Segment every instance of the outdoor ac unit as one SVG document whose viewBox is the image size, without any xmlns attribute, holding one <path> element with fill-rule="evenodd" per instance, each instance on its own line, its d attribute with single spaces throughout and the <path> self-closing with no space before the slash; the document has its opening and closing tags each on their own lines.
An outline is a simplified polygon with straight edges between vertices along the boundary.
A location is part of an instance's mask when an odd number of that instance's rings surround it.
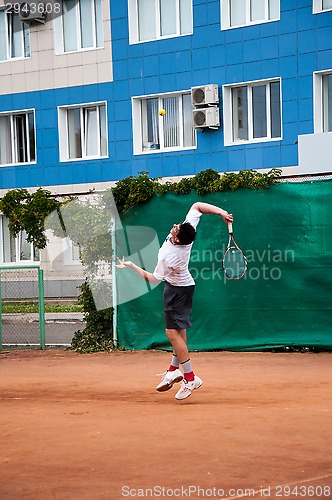
<svg viewBox="0 0 332 500">
<path fill-rule="evenodd" d="M 191 87 L 192 104 L 193 106 L 214 105 L 219 103 L 219 99 L 218 84 L 212 84 L 203 86 L 195 87 Z"/>
<path fill-rule="evenodd" d="M 45 6 L 43 1 L 35 0 L 30 0 L 26 1 L 20 1 L 20 12 L 19 17 L 20 21 L 30 24 L 36 23 L 40 23 L 44 24 L 46 15 Z"/>
<path fill-rule="evenodd" d="M 210 107 L 193 110 L 193 120 L 195 129 L 210 128 L 218 128 L 220 125 L 220 119 L 219 108 L 216 106 L 210 106 Z"/>
</svg>

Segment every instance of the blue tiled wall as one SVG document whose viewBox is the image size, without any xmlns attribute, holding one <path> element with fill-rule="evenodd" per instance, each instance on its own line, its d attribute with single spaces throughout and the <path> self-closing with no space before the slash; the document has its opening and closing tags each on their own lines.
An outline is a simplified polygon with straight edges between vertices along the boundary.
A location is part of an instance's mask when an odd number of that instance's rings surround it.
<svg viewBox="0 0 332 500">
<path fill-rule="evenodd" d="M 194 0 L 194 35 L 132 45 L 128 44 L 127 1 L 111 0 L 111 23 L 114 81 L 105 84 L 0 96 L 0 111 L 28 108 L 36 108 L 37 146 L 37 165 L 0 167 L 0 188 L 9 188 L 29 186 L 70 184 L 116 180 L 146 170 L 153 176 L 169 176 L 194 174 L 203 169 L 212 168 L 222 172 L 247 168 L 254 169 L 293 166 L 298 164 L 296 140 L 299 134 L 313 133 L 313 71 L 332 68 L 332 12 L 312 14 L 312 0 L 281 0 L 281 17 L 279 21 L 223 31 L 220 28 L 220 0 Z M 220 89 L 223 84 L 263 79 L 281 76 L 282 82 L 283 141 L 224 147 L 223 126 L 216 131 L 197 132 L 197 149 L 170 153 L 158 153 L 133 156 L 131 96 L 186 90 L 198 85 L 217 83 Z M 58 123 L 57 106 L 96 101 L 107 100 L 108 106 L 109 159 L 60 163 L 58 148 Z"/>
</svg>

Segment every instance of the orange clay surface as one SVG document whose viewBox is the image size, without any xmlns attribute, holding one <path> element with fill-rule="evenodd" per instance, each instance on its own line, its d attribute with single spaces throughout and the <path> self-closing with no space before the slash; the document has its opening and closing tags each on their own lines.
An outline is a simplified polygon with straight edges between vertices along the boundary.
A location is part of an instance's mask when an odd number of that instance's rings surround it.
<svg viewBox="0 0 332 500">
<path fill-rule="evenodd" d="M 167 368 L 171 353 L 157 351 L 83 355 L 63 350 L 26 350 L 0 353 L 0 500 L 32 499 L 37 500 L 59 499 L 84 500 L 135 498 L 332 498 L 332 354 L 268 353 L 191 353 L 194 370 L 203 380 L 203 386 L 182 403 L 174 399 L 177 386 L 168 392 L 158 393 L 154 389 L 161 378 L 154 376 Z"/>
</svg>

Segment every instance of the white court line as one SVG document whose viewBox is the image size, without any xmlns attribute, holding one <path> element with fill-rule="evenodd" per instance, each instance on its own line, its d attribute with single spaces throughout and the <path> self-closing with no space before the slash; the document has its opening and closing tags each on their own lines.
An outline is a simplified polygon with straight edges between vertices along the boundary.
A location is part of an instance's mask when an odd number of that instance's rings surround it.
<svg viewBox="0 0 332 500">
<path fill-rule="evenodd" d="M 284 487 L 294 487 L 298 485 L 302 485 L 308 483 L 314 482 L 332 477 L 332 473 L 308 479 L 306 479 L 288 483 L 283 485 L 271 486 L 270 493 L 280 488 L 282 492 Z M 253 497 L 258 496 L 264 498 L 261 493 L 264 489 L 269 488 L 269 486 L 267 485 L 257 490 L 251 490 L 250 493 L 237 496 L 225 497 L 220 497 L 224 500 L 234 500 L 244 498 Z"/>
</svg>

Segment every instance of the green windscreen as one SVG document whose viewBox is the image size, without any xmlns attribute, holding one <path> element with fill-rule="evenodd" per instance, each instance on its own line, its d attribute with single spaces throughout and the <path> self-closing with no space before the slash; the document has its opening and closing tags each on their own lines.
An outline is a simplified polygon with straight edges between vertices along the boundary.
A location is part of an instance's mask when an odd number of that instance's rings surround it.
<svg viewBox="0 0 332 500">
<path fill-rule="evenodd" d="M 196 283 L 192 317 L 193 326 L 188 330 L 188 345 L 191 350 L 256 350 L 289 346 L 314 346 L 324 349 L 332 349 L 331 313 L 332 309 L 332 225 L 331 221 L 332 205 L 332 181 L 303 183 L 282 183 L 263 191 L 240 190 L 233 192 L 214 193 L 200 197 L 194 192 L 189 195 L 177 195 L 169 194 L 154 198 L 149 202 L 131 210 L 122 217 L 124 228 L 128 235 L 127 241 L 129 252 L 118 247 L 118 256 L 129 254 L 134 246 L 140 256 L 139 248 L 150 247 L 150 256 L 141 258 L 141 264 L 149 271 L 153 271 L 157 260 L 157 253 L 143 229 L 135 232 L 135 226 L 148 227 L 156 231 L 161 245 L 173 224 L 181 222 L 192 204 L 197 200 L 218 205 L 234 215 L 233 231 L 236 241 L 247 257 L 248 271 L 242 279 L 236 281 L 226 278 L 222 269 L 222 258 L 228 239 L 227 226 L 220 217 L 212 215 L 202 215 L 191 255 L 190 268 Z M 125 291 L 134 291 L 137 297 L 118 306 L 118 335 L 120 345 L 128 349 L 170 348 L 165 334 L 162 297 L 163 283 L 149 290 L 130 269 L 119 269 L 117 273 L 117 288 L 124 298 Z M 130 241 L 131 228 L 136 237 L 134 243 Z"/>
</svg>

